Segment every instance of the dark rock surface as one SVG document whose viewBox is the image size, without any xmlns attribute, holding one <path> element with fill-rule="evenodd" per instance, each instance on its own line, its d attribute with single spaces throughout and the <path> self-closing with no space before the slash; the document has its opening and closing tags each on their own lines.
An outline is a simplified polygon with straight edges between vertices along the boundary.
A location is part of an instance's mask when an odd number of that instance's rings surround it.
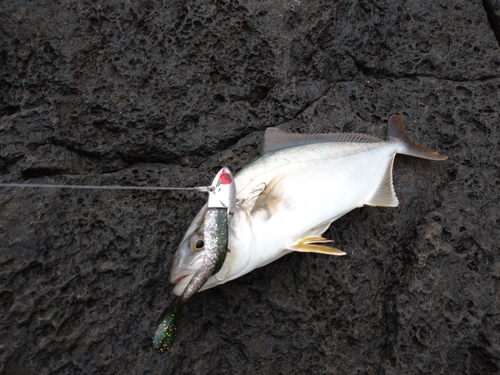
<svg viewBox="0 0 500 375">
<path fill-rule="evenodd" d="M 500 98 L 500 22 L 498 1 L 297 1 L 61 1 L 3 0 L 0 4 L 0 182 L 44 182 L 184 186 L 207 184 L 223 164 L 237 171 L 258 155 L 263 131 L 269 125 L 300 132 L 351 131 L 383 136 L 389 115 L 402 113 L 410 137 L 451 156 L 449 161 L 438 163 L 398 156 L 395 166 L 395 185 L 401 205 L 397 208 L 364 207 L 342 217 L 326 233 L 349 256 L 338 258 L 294 253 L 239 279 L 196 296 L 187 307 L 172 351 L 160 356 L 152 350 L 151 336 L 172 298 L 168 276 L 173 254 L 190 221 L 206 198 L 198 193 L 0 189 L 0 373 L 11 374 L 394 374 L 492 374 L 500 372 L 499 140 Z"/>
</svg>

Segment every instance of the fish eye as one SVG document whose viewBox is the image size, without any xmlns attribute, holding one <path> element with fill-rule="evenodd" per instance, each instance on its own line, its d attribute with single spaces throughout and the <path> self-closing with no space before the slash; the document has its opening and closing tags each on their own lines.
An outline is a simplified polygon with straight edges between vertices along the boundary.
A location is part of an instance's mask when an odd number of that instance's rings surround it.
<svg viewBox="0 0 500 375">
<path fill-rule="evenodd" d="M 192 238 L 190 242 L 190 247 L 193 252 L 198 252 L 204 249 L 205 244 L 203 235 L 197 235 Z"/>
</svg>

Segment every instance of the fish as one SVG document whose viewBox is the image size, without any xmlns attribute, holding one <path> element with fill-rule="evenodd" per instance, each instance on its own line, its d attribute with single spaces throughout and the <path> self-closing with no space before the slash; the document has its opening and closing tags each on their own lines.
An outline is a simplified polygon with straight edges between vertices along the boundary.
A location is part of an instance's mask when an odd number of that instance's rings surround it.
<svg viewBox="0 0 500 375">
<path fill-rule="evenodd" d="M 386 141 L 370 135 L 354 133 L 304 134 L 287 133 L 275 128 L 266 128 L 262 155 L 235 175 L 236 191 L 236 207 L 229 227 L 228 252 L 224 265 L 217 275 L 210 277 L 199 292 L 235 279 L 270 263 L 291 252 L 308 252 L 342 256 L 345 252 L 329 245 L 332 241 L 321 236 L 333 222 L 353 209 L 366 205 L 371 206 L 396 207 L 399 203 L 393 185 L 392 170 L 396 153 L 437 161 L 447 160 L 448 156 L 409 140 L 404 129 L 402 118 L 396 114 L 389 117 Z M 207 209 L 206 204 L 198 213 L 188 228 L 175 254 L 170 275 L 170 282 L 175 285 L 173 293 L 180 296 L 201 264 L 202 252 L 196 248 L 197 240 L 203 240 Z"/>
<path fill-rule="evenodd" d="M 206 207 L 202 232 L 202 238 L 195 238 L 194 251 L 203 255 L 198 258 L 197 269 L 179 297 L 174 301 L 156 330 L 153 337 L 153 347 L 157 352 L 162 353 L 170 349 L 174 342 L 183 307 L 205 283 L 211 277 L 219 272 L 224 263 L 228 249 L 228 229 L 230 219 L 234 212 L 236 201 L 236 195 L 235 180 L 229 168 L 223 167 L 217 174 L 208 190 L 209 195 Z"/>
</svg>

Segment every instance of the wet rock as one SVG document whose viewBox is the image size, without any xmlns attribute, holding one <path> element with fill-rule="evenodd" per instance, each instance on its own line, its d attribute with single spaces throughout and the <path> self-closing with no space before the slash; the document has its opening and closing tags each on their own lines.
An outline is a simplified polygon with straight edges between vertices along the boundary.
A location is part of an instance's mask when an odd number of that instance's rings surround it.
<svg viewBox="0 0 500 375">
<path fill-rule="evenodd" d="M 74 184 L 191 186 L 207 184 L 223 164 L 237 171 L 258 156 L 264 129 L 270 126 L 300 132 L 360 132 L 383 137 L 388 117 L 395 112 L 403 115 L 410 138 L 450 155 L 449 161 L 437 163 L 398 156 L 393 177 L 400 202 L 399 208 L 363 207 L 337 220 L 326 234 L 349 256 L 334 259 L 319 255 L 292 254 L 239 279 L 200 294 L 187 305 L 175 344 L 169 353 L 160 356 L 152 350 L 151 336 L 173 297 L 168 279 L 172 256 L 185 230 L 206 197 L 198 193 L 8 189 L 0 190 L 0 372 L 8 374 L 149 373 L 185 374 L 286 373 L 365 373 L 370 374 L 445 373 L 494 374 L 500 368 L 498 227 L 500 71 L 498 8 L 496 2 L 444 1 L 278 2 L 217 1 L 213 2 L 99 1 L 37 2 L 4 0 L 0 5 L 0 180 L 4 182 L 53 182 Z"/>
</svg>

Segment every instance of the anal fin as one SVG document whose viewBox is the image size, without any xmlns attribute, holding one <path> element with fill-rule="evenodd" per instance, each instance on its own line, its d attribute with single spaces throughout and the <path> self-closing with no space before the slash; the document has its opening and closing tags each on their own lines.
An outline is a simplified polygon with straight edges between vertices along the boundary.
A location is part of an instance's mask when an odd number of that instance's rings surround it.
<svg viewBox="0 0 500 375">
<path fill-rule="evenodd" d="M 295 243 L 287 247 L 286 249 L 299 252 L 307 252 L 323 254 L 331 255 L 340 256 L 346 255 L 346 253 L 338 249 L 320 244 L 321 243 L 329 243 L 334 241 L 323 238 L 320 236 L 309 236 L 301 239 Z"/>
<path fill-rule="evenodd" d="M 379 185 L 377 189 L 372 197 L 366 204 L 372 206 L 376 206 L 395 207 L 399 205 L 399 201 L 396 195 L 394 189 L 393 184 L 392 171 L 395 154 L 390 160 L 386 168 L 386 170 Z"/>
</svg>

